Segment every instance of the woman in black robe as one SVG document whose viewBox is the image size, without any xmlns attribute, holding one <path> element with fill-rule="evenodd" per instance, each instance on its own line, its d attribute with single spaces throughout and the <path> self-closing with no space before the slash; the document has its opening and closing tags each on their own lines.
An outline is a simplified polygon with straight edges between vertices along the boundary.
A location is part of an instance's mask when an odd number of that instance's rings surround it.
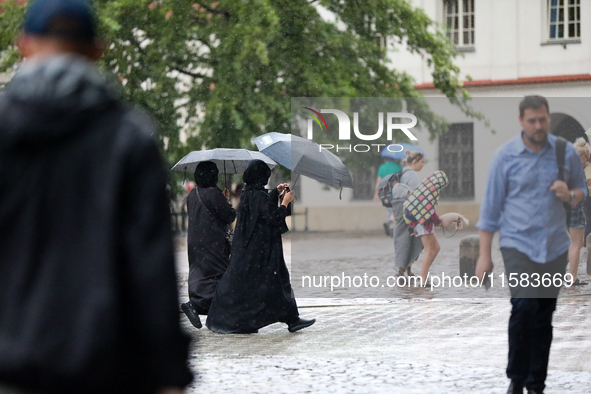
<svg viewBox="0 0 591 394">
<path fill-rule="evenodd" d="M 280 207 L 278 207 L 279 196 L 286 185 L 280 185 L 268 194 L 264 187 L 267 183 L 271 172 L 267 164 L 260 160 L 252 160 L 242 176 L 246 185 L 242 192 L 233 243 L 230 265 L 217 287 L 206 323 L 208 328 L 219 333 L 256 333 L 258 329 L 273 323 L 280 322 L 288 324 L 289 331 L 293 332 L 311 325 L 316 321 L 300 318 L 290 282 L 290 278 L 283 256 L 281 234 L 288 231 L 284 218 L 290 214 L 289 208 L 293 195 L 293 191 L 285 193 Z"/>
<path fill-rule="evenodd" d="M 216 165 L 209 160 L 198 164 L 194 174 L 197 188 L 192 190 L 187 198 L 187 204 L 189 219 L 187 240 L 188 244 L 189 273 L 188 284 L 190 301 L 180 306 L 195 327 L 200 328 L 199 314 L 207 315 L 218 283 L 228 266 L 230 253 L 230 244 L 227 238 L 227 228 L 235 219 L 236 213 L 227 200 L 228 193 L 225 189 L 226 197 L 217 186 L 218 178 L 218 170 Z"/>
</svg>

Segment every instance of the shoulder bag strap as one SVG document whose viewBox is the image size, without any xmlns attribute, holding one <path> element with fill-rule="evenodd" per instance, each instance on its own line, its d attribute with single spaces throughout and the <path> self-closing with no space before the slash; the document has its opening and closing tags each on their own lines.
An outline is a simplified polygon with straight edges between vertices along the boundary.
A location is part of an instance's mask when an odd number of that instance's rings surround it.
<svg viewBox="0 0 591 394">
<path fill-rule="evenodd" d="M 556 143 L 556 154 L 558 169 L 558 180 L 565 181 L 566 183 L 564 167 L 565 169 L 565 164 L 566 148 L 567 142 L 563 137 L 558 137 Z M 568 203 L 563 203 L 566 213 L 566 220 L 567 228 L 570 227 L 571 214 L 572 206 Z"/>
</svg>

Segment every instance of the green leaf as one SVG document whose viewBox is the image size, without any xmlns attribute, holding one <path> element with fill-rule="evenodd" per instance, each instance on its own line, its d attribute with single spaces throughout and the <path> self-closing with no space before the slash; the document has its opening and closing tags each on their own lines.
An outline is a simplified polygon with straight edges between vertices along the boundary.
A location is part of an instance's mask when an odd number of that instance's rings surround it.
<svg viewBox="0 0 591 394">
<path fill-rule="evenodd" d="M 342 27 L 321 18 L 315 3 L 308 0 L 95 0 L 100 21 L 99 30 L 108 47 L 99 65 L 123 82 L 124 99 L 145 108 L 161 125 L 161 145 L 169 167 L 191 150 L 218 147 L 254 147 L 250 139 L 267 131 L 290 133 L 291 128 L 290 97 L 407 97 L 406 106 L 416 112 L 432 139 L 447 130 L 445 122 L 431 112 L 413 86 L 416 81 L 389 61 L 385 51 L 377 46 L 376 34 L 387 36 L 390 42 L 405 42 L 409 51 L 421 55 L 430 65 L 435 86 L 465 113 L 480 119 L 480 115 L 471 109 L 467 92 L 461 86 L 459 68 L 453 63 L 457 53 L 455 47 L 422 9 L 413 7 L 408 0 L 323 0 L 318 3 L 334 14 Z M 19 59 L 14 44 L 26 7 L 19 7 L 11 0 L 1 6 L 5 11 L 0 17 L 0 71 L 10 71 Z"/>
</svg>

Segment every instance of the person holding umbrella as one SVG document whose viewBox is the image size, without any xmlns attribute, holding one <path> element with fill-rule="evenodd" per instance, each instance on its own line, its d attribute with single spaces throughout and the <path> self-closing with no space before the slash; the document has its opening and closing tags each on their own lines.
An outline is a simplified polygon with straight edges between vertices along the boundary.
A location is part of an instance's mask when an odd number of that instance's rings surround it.
<svg viewBox="0 0 591 394">
<path fill-rule="evenodd" d="M 220 333 L 256 333 L 259 328 L 278 322 L 286 323 L 291 333 L 314 324 L 315 319 L 308 320 L 300 318 L 290 282 L 289 272 L 284 261 L 281 234 L 288 231 L 285 219 L 290 213 L 290 205 L 295 193 L 287 189 L 288 185 L 283 183 L 269 193 L 264 189 L 272 172 L 262 160 L 253 160 L 248 165 L 243 175 L 243 179 L 246 184 L 241 196 L 229 267 L 219 283 L 210 308 L 206 324 L 210 330 Z M 280 194 L 282 195 L 281 206 L 277 207 Z"/>
<path fill-rule="evenodd" d="M 236 219 L 236 213 L 228 201 L 229 192 L 226 188 L 223 193 L 217 186 L 219 169 L 213 161 L 203 161 L 198 164 L 194 173 L 197 188 L 192 190 L 187 197 L 187 206 L 189 218 L 187 241 L 188 245 L 189 275 L 188 279 L 189 301 L 180 306 L 193 326 L 197 328 L 203 327 L 198 314 L 207 315 L 218 283 L 228 266 L 230 257 L 230 243 L 227 236 L 228 226 Z"/>
</svg>

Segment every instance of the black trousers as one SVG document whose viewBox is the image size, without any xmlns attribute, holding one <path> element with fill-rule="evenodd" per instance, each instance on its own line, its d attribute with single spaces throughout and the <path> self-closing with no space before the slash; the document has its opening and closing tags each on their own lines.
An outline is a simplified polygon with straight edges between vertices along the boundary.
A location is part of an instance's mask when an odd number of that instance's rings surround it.
<svg viewBox="0 0 591 394">
<path fill-rule="evenodd" d="M 561 286 L 554 286 L 553 282 L 550 286 L 519 286 L 511 288 L 511 297 L 512 309 L 508 327 L 509 345 L 508 365 L 506 371 L 508 378 L 521 383 L 529 390 L 544 391 L 550 351 L 553 334 L 552 317 L 556 307 L 557 297 Z M 567 253 L 552 261 L 542 264 L 533 262 L 524 254 L 512 248 L 501 248 L 508 280 L 514 274 L 521 279 L 524 273 L 529 279 L 536 273 L 541 277 L 547 273 L 552 279 L 557 274 L 561 276 L 565 273 L 567 261 Z"/>
</svg>

